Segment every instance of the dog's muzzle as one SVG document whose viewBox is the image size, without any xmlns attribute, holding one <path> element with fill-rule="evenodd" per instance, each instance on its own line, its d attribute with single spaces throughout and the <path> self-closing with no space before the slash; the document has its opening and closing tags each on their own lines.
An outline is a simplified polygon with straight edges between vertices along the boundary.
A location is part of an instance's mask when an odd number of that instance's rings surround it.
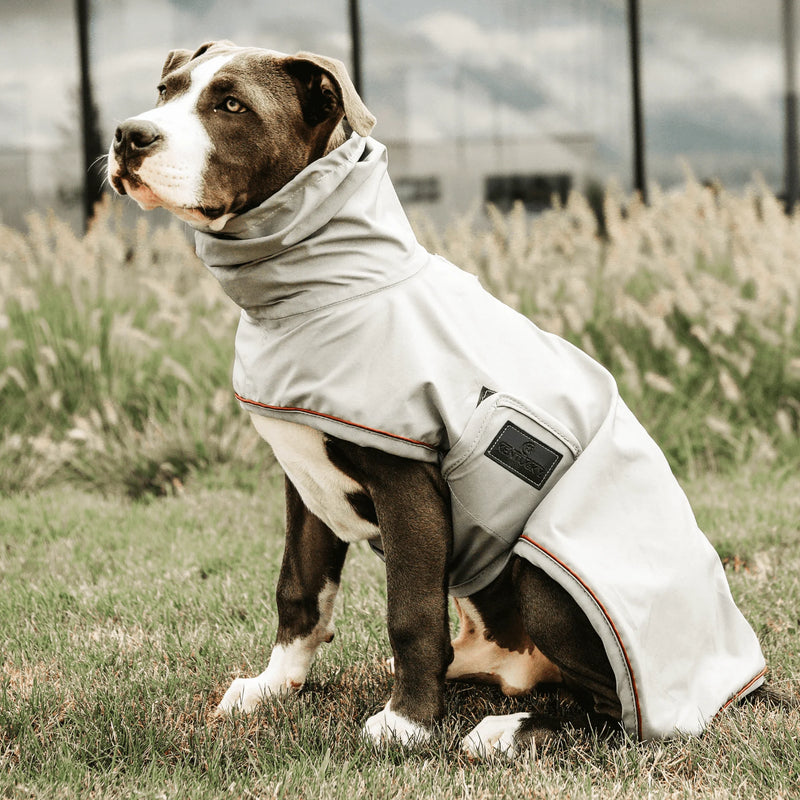
<svg viewBox="0 0 800 800">
<path fill-rule="evenodd" d="M 113 145 L 114 153 L 118 160 L 127 162 L 132 159 L 141 158 L 154 152 L 163 143 L 163 137 L 158 127 L 149 121 L 144 120 L 130 119 L 118 126 L 116 130 Z"/>
</svg>

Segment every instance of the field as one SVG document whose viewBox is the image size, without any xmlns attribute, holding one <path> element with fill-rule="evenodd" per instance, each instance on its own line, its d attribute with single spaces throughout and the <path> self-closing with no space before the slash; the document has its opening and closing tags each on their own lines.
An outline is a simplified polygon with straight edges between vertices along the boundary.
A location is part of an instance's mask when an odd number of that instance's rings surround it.
<svg viewBox="0 0 800 800">
<path fill-rule="evenodd" d="M 520 209 L 507 216 L 493 214 L 487 226 L 468 219 L 441 234 L 419 221 L 420 241 L 477 275 L 497 295 L 548 329 L 580 345 L 614 372 L 626 400 L 655 437 L 680 475 L 755 461 L 764 464 L 795 463 L 800 456 L 800 218 L 786 218 L 778 201 L 763 187 L 739 195 L 704 187 L 689 179 L 681 192 L 655 195 L 646 207 L 609 189 L 604 202 L 604 232 L 583 196 L 574 192 L 567 205 L 530 220 Z M 78 238 L 58 219 L 32 217 L 27 235 L 0 226 L 0 490 L 19 491 L 65 480 L 134 496 L 169 492 L 193 470 L 220 465 L 249 468 L 263 457 L 230 392 L 233 334 L 239 314 L 198 261 L 181 227 L 150 229 L 144 217 L 133 227 L 122 223 L 119 200 L 105 207 L 88 237 Z"/>
<path fill-rule="evenodd" d="M 105 207 L 90 234 L 79 239 L 55 218 L 32 217 L 26 234 L 0 229 L 0 796 L 15 797 L 695 797 L 799 797 L 800 712 L 747 706 L 724 713 L 701 737 L 654 743 L 598 739 L 582 732 L 515 764 L 470 762 L 459 753 L 458 741 L 484 714 L 569 703 L 549 694 L 512 702 L 488 688 L 449 687 L 448 716 L 435 743 L 410 752 L 374 751 L 360 740 L 357 729 L 389 695 L 381 562 L 359 547 L 351 554 L 337 606 L 338 638 L 320 654 L 304 692 L 246 719 L 219 721 L 210 714 L 231 678 L 263 670 L 277 623 L 272 596 L 282 548 L 281 477 L 228 390 L 237 313 L 199 263 L 181 229 L 123 225 L 117 203 Z M 772 684 L 796 695 L 800 670 L 800 439 L 800 218 L 787 216 L 763 186 L 738 194 L 701 186 L 689 176 L 683 190 L 655 195 L 647 207 L 609 188 L 601 226 L 581 195 L 537 218 L 492 214 L 488 226 L 469 219 L 442 233 L 416 221 L 422 242 L 480 276 L 486 286 L 539 323 L 577 343 L 615 371 L 625 398 L 665 450 L 723 561 L 737 601 L 762 640 Z"/>
<path fill-rule="evenodd" d="M 358 738 L 359 726 L 387 700 L 391 680 L 381 663 L 390 651 L 385 631 L 383 566 L 365 547 L 350 554 L 337 607 L 337 636 L 322 650 L 302 694 L 266 707 L 249 720 L 217 721 L 209 716 L 232 678 L 263 670 L 277 623 L 272 597 L 280 557 L 282 495 L 278 476 L 266 474 L 255 492 L 197 477 L 182 496 L 137 503 L 61 487 L 0 500 L 4 528 L 1 561 L 0 628 L 3 632 L 3 660 L 0 669 L 0 796 L 16 798 L 134 797 L 157 798 L 265 797 L 308 798 L 508 797 L 639 798 L 644 797 L 797 798 L 800 781 L 800 713 L 748 707 L 727 712 L 699 738 L 656 743 L 608 742 L 577 731 L 558 746 L 514 763 L 472 764 L 459 753 L 458 742 L 484 714 L 533 707 L 551 709 L 561 701 L 546 695 L 511 702 L 492 690 L 452 685 L 447 694 L 448 718 L 436 743 L 411 752 L 375 752 Z M 686 484 L 703 525 L 726 558 L 732 591 L 762 640 L 774 686 L 796 690 L 800 664 L 798 646 L 800 595 L 800 478 L 756 474 L 697 478 Z"/>
</svg>

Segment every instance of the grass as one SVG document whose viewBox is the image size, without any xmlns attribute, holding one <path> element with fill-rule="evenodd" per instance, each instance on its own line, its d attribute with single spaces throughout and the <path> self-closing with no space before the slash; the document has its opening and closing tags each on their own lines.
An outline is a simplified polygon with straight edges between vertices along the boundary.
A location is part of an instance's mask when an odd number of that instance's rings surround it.
<svg viewBox="0 0 800 800">
<path fill-rule="evenodd" d="M 64 480 L 135 497 L 172 492 L 192 469 L 224 465 L 235 459 L 239 467 L 252 465 L 249 422 L 237 409 L 229 386 L 237 311 L 198 262 L 181 227 L 151 230 L 144 221 L 131 230 L 122 223 L 119 206 L 106 206 L 90 234 L 80 239 L 57 218 L 31 216 L 27 235 L 0 226 L 0 428 L 0 490 L 23 491 Z"/>
<path fill-rule="evenodd" d="M 385 588 L 380 561 L 358 546 L 348 560 L 337 608 L 337 637 L 321 651 L 305 689 L 296 697 L 267 705 L 252 717 L 221 721 L 212 718 L 213 709 L 233 676 L 254 674 L 265 667 L 276 625 L 273 595 L 282 547 L 282 485 L 273 469 L 248 476 L 198 476 L 177 496 L 137 502 L 61 487 L 0 499 L 3 534 L 0 546 L 0 645 L 0 796 L 13 798 L 138 797 L 302 797 L 306 798 L 431 797 L 797 797 L 800 783 L 800 713 L 745 706 L 722 715 L 701 737 L 663 742 L 606 741 L 577 731 L 543 752 L 511 763 L 472 763 L 459 754 L 458 741 L 484 714 L 568 706 L 567 700 L 547 695 L 510 701 L 491 688 L 454 685 L 447 690 L 447 717 L 435 742 L 408 753 L 393 749 L 375 752 L 357 736 L 362 722 L 386 701 L 392 682 L 381 661 L 390 652 L 385 630 Z M 800 667 L 797 644 L 800 621 L 800 480 L 794 473 L 760 469 L 729 477 L 705 474 L 686 485 L 700 520 L 724 557 L 733 593 L 762 640 L 774 684 L 796 692 Z"/>
<path fill-rule="evenodd" d="M 362 722 L 384 704 L 390 690 L 382 565 L 365 549 L 353 548 L 338 604 L 339 634 L 318 658 L 305 691 L 245 719 L 218 721 L 211 712 L 233 677 L 258 673 L 267 661 L 276 625 L 273 595 L 282 547 L 282 496 L 279 476 L 229 389 L 237 311 L 195 257 L 182 229 L 124 225 L 119 203 L 106 205 L 87 237 L 78 237 L 55 217 L 31 216 L 27 233 L 0 229 L 0 798 L 419 797 L 787 798 L 800 796 L 800 713 L 746 706 L 725 712 L 701 737 L 654 743 L 602 740 L 577 730 L 541 752 L 511 763 L 471 763 L 461 755 L 457 742 L 486 714 L 569 707 L 564 697 L 539 695 L 513 702 L 487 687 L 449 686 L 446 719 L 433 743 L 409 752 L 372 750 L 357 735 Z M 610 187 L 605 196 L 603 229 L 581 195 L 531 220 L 521 211 L 492 215 L 487 226 L 467 219 L 442 233 L 417 222 L 422 243 L 474 273 L 500 298 L 593 354 L 616 374 L 624 397 L 664 449 L 724 562 L 735 597 L 761 639 L 775 685 L 796 693 L 800 671 L 800 477 L 800 215 L 788 217 L 763 185 L 736 195 L 688 178 L 683 189 L 641 204 Z"/>
<path fill-rule="evenodd" d="M 507 215 L 492 212 L 488 226 L 467 218 L 443 233 L 416 221 L 422 243 L 478 276 L 491 291 L 547 329 L 566 336 L 609 367 L 618 379 L 624 398 L 661 445 L 677 473 L 736 467 L 749 461 L 790 464 L 800 457 L 800 213 L 787 218 L 778 200 L 762 185 L 738 194 L 699 185 L 690 175 L 681 191 L 654 195 L 648 207 L 610 187 L 605 196 L 603 231 L 584 197 L 573 192 L 567 204 L 531 219 L 519 208 Z M 0 228 L 0 491 L 24 491 L 62 481 L 134 497 L 173 492 L 192 471 L 227 466 L 244 473 L 263 460 L 229 389 L 237 311 L 196 258 L 181 226 L 150 229 L 144 217 L 134 226 L 124 224 L 119 200 L 105 204 L 87 237 L 78 237 L 55 217 L 31 216 L 27 233 Z"/>
</svg>

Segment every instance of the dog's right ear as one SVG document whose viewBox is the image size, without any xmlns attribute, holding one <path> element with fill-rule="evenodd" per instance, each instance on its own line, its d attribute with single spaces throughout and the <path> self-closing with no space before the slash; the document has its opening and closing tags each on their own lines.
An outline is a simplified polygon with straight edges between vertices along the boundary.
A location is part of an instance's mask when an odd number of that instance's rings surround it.
<svg viewBox="0 0 800 800">
<path fill-rule="evenodd" d="M 203 55 L 211 48 L 218 45 L 235 47 L 232 42 L 225 40 L 206 42 L 194 51 L 183 49 L 176 49 L 171 51 L 168 55 L 162 69 L 161 79 L 171 72 L 183 66 L 190 61 Z"/>
<path fill-rule="evenodd" d="M 165 76 L 189 62 L 193 55 L 193 51 L 182 49 L 177 49 L 170 51 L 162 68 L 161 79 L 163 80 Z"/>
</svg>

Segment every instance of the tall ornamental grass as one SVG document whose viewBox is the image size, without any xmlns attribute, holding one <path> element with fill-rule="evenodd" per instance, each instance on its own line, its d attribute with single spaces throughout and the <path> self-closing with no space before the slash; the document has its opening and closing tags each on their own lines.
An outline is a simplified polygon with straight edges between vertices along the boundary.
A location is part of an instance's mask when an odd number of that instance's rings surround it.
<svg viewBox="0 0 800 800">
<path fill-rule="evenodd" d="M 740 194 L 702 185 L 689 176 L 680 191 L 655 191 L 648 206 L 610 186 L 603 199 L 603 232 L 584 195 L 572 193 L 564 207 L 557 206 L 538 217 L 528 218 L 520 206 L 507 216 L 490 210 L 490 226 L 480 232 L 467 219 L 441 235 L 423 225 L 422 241 L 478 276 L 493 293 L 534 320 L 540 327 L 568 338 L 608 367 L 615 375 L 624 398 L 666 452 L 674 468 L 679 471 L 740 465 L 751 458 L 764 462 L 797 458 L 800 417 L 800 215 L 786 216 L 778 199 L 763 185 L 755 185 Z"/>
<path fill-rule="evenodd" d="M 228 462 L 248 465 L 257 457 L 248 421 L 235 405 L 229 386 L 237 311 L 198 261 L 182 227 L 152 228 L 143 217 L 132 228 L 122 222 L 122 202 L 104 204 L 89 234 L 78 238 L 67 225 L 53 217 L 30 216 L 26 235 L 5 227 L 0 232 L 0 490 L 31 490 L 53 480 L 76 480 L 114 491 L 121 489 L 134 496 L 175 491 L 190 470 Z"/>
<path fill-rule="evenodd" d="M 701 185 L 690 176 L 680 191 L 654 193 L 649 206 L 610 187 L 603 202 L 603 229 L 583 195 L 574 192 L 565 204 L 531 219 L 521 207 L 506 215 L 490 209 L 488 224 L 467 218 L 441 232 L 416 219 L 422 244 L 479 276 L 488 289 L 543 327 L 576 343 L 613 370 L 624 397 L 663 448 L 677 472 L 797 459 L 800 418 L 800 218 L 785 215 L 777 198 L 759 184 L 739 194 Z M 266 457 L 231 395 L 230 378 L 237 311 L 198 261 L 179 223 L 167 228 L 152 228 L 144 216 L 132 227 L 121 219 L 124 200 L 106 202 L 88 235 L 80 238 L 55 217 L 31 216 L 26 234 L 0 227 L 0 491 L 31 490 L 51 481 L 72 480 L 135 496 L 175 491 L 190 472 L 228 465 L 240 475 Z"/>
</svg>

